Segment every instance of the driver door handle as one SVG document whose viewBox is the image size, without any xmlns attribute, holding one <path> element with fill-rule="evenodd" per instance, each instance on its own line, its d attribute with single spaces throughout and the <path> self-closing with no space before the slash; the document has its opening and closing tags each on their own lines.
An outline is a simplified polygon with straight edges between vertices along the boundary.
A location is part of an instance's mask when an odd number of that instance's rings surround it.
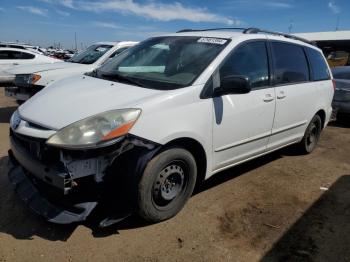
<svg viewBox="0 0 350 262">
<path fill-rule="evenodd" d="M 264 102 L 270 102 L 274 100 L 274 99 L 273 95 L 269 94 L 266 94 L 264 98 L 263 99 Z"/>
</svg>

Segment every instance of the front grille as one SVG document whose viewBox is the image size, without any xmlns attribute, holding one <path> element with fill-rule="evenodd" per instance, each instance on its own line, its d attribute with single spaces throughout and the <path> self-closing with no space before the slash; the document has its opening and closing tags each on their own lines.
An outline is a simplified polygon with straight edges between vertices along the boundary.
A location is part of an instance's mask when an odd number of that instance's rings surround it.
<svg viewBox="0 0 350 262">
<path fill-rule="evenodd" d="M 18 134 L 14 132 L 10 128 L 10 135 L 19 146 L 28 153 L 35 159 L 46 165 L 51 165 L 58 166 L 62 165 L 60 161 L 60 157 L 59 150 L 55 148 L 47 146 L 45 142 L 46 142 L 46 139 L 36 138 Z"/>
</svg>

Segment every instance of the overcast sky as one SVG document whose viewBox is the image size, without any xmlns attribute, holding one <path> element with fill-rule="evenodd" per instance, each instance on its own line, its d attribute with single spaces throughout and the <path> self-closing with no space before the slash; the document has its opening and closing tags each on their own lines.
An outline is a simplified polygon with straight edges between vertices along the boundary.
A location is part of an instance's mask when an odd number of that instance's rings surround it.
<svg viewBox="0 0 350 262">
<path fill-rule="evenodd" d="M 58 41 L 68 48 L 74 47 L 74 34 L 77 33 L 77 40 L 79 47 L 82 43 L 86 45 L 98 41 L 123 40 L 141 40 L 154 35 L 172 32 L 185 28 L 232 27 L 256 27 L 287 32 L 291 29 L 294 32 L 330 31 L 335 30 L 339 18 L 339 30 L 350 30 L 350 1 L 305 0 L 188 0 L 169 1 L 161 0 L 103 0 L 99 1 L 89 0 L 0 0 L 0 41 L 23 41 L 46 46 Z"/>
</svg>

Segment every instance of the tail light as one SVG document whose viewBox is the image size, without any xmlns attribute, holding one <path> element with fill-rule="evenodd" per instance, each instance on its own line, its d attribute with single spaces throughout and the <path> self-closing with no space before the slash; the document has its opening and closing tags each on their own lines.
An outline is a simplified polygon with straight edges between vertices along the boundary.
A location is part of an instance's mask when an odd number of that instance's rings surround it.
<svg viewBox="0 0 350 262">
<path fill-rule="evenodd" d="M 332 80 L 334 91 L 336 88 L 336 82 L 333 78 Z"/>
</svg>

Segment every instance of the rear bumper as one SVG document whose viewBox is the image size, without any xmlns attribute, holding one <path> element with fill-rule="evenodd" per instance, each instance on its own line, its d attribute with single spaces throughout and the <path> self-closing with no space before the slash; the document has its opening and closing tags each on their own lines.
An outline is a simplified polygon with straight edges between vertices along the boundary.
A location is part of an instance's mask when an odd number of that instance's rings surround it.
<svg viewBox="0 0 350 262">
<path fill-rule="evenodd" d="M 334 109 L 335 108 L 336 108 L 338 113 L 350 113 L 350 101 L 333 101 L 332 105 Z"/>
</svg>

